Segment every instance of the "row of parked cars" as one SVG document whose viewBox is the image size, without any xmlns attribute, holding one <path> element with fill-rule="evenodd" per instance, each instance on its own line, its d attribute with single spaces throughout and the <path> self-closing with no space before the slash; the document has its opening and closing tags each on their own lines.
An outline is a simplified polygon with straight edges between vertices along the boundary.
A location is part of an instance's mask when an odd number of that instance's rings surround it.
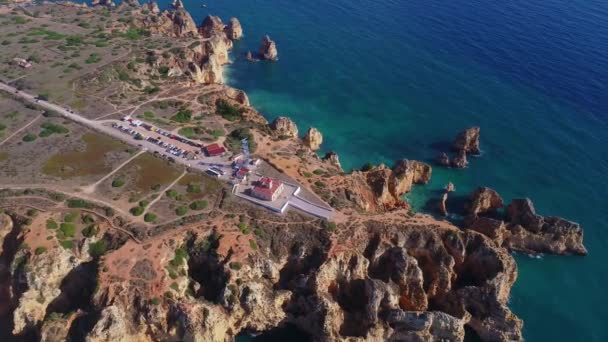
<svg viewBox="0 0 608 342">
<path fill-rule="evenodd" d="M 112 127 L 113 127 L 133 136 L 136 139 L 141 140 L 145 140 L 166 149 L 166 152 L 177 157 L 184 158 L 189 158 L 190 152 L 182 149 L 172 144 L 168 143 L 162 141 L 160 136 L 157 138 L 151 137 L 147 137 L 142 135 L 130 127 L 117 124 L 113 122 Z M 163 135 L 167 132 L 158 132 L 159 134 Z M 193 159 L 197 159 L 195 155 Z"/>
</svg>

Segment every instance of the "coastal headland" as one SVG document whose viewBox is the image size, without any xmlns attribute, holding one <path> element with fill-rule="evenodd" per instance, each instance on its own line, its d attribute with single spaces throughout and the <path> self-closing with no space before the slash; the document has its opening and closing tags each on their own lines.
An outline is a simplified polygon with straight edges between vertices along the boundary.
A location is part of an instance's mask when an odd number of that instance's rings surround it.
<svg viewBox="0 0 608 342">
<path fill-rule="evenodd" d="M 198 25 L 178 0 L 164 12 L 154 3 L 98 1 L 93 7 L 66 2 L 3 6 L 0 29 L 5 38 L 0 56 L 1 88 L 0 155 L 0 297 L 0 338 L 23 340 L 151 341 L 162 340 L 227 341 L 242 333 L 262 333 L 289 326 L 316 341 L 442 340 L 463 341 L 465 337 L 491 341 L 522 341 L 522 322 L 508 307 L 510 291 L 517 278 L 517 266 L 510 252 L 586 255 L 581 226 L 562 218 L 538 214 L 529 198 L 516 199 L 507 205 L 495 190 L 482 186 L 464 200 L 452 201 L 453 183 L 439 200 L 439 216 L 413 212 L 403 195 L 431 180 L 433 166 L 416 160 L 398 160 L 392 165 L 370 165 L 345 173 L 337 153 L 317 154 L 324 135 L 315 127 L 299 127 L 285 115 L 269 123 L 249 102 L 247 93 L 224 84 L 223 67 L 234 58 L 254 58 L 230 55 L 231 47 L 247 30 L 235 17 L 225 21 L 210 14 Z M 452 143 L 457 157 L 441 156 L 441 166 L 467 167 L 466 155 L 479 153 L 481 128 L 471 128 L 458 135 Z M 265 35 L 257 52 L 262 64 L 277 61 L 281 46 Z M 465 218 L 458 225 L 442 217 L 455 210 Z"/>
</svg>

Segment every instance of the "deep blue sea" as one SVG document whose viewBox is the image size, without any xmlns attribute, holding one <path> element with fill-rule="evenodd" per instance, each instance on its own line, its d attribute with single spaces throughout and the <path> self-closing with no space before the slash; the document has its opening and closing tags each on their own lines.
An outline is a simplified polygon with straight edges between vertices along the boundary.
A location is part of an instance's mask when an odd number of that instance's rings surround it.
<svg viewBox="0 0 608 342">
<path fill-rule="evenodd" d="M 417 188 L 407 197 L 418 210 L 450 180 L 456 185 L 457 194 L 464 195 L 481 184 L 498 190 L 507 201 L 514 197 L 530 196 L 540 214 L 562 216 L 583 224 L 588 257 L 544 257 L 539 260 L 516 255 L 520 274 L 512 292 L 511 307 L 525 322 L 524 337 L 529 341 L 608 341 L 608 199 L 608 0 L 311 0 L 307 1 L 249 0 L 183 0 L 198 24 L 209 13 L 221 16 L 226 23 L 231 16 L 239 17 L 246 35 L 236 44 L 227 74 L 229 84 L 247 91 L 253 105 L 270 120 L 279 115 L 291 116 L 303 131 L 312 125 L 324 132 L 324 149 L 337 151 L 346 170 L 367 163 L 390 163 L 402 157 L 432 162 L 443 143 L 451 141 L 457 132 L 471 125 L 481 126 L 482 157 L 470 159 L 470 166 L 464 170 L 434 168 L 431 184 Z M 277 42 L 280 60 L 275 63 L 248 63 L 243 56 L 247 50 L 256 50 L 263 35 L 267 33 Z"/>
</svg>

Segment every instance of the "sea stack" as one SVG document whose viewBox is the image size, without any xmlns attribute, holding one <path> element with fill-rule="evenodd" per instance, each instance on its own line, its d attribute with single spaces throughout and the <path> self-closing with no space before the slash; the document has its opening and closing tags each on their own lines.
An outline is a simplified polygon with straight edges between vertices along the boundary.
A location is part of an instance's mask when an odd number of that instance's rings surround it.
<svg viewBox="0 0 608 342">
<path fill-rule="evenodd" d="M 238 19 L 234 17 L 232 19 L 231 17 L 229 24 L 226 26 L 225 31 L 228 37 L 232 40 L 238 40 L 243 36 L 243 32 L 242 27 Z"/>
<path fill-rule="evenodd" d="M 480 127 L 471 127 L 462 132 L 458 134 L 454 141 L 452 145 L 453 149 L 457 151 L 463 151 L 467 153 L 474 154 L 480 154 L 479 140 L 480 134 Z"/>
<path fill-rule="evenodd" d="M 312 127 L 310 128 L 309 128 L 306 135 L 303 139 L 303 141 L 304 145 L 308 147 L 312 150 L 315 151 L 319 149 L 323 141 L 323 139 L 322 135 L 320 131 L 313 127 Z"/>
<path fill-rule="evenodd" d="M 261 58 L 267 60 L 274 61 L 278 60 L 278 52 L 276 47 L 276 43 L 272 40 L 270 38 L 267 34 L 262 40 L 261 44 L 260 45 L 258 53 L 260 57 Z"/>
</svg>

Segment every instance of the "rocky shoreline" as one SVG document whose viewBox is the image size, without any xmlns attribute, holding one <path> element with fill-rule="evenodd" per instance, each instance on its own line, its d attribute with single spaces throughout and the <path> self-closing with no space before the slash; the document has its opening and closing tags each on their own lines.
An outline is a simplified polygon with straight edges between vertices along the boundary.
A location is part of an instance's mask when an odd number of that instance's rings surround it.
<svg viewBox="0 0 608 342">
<path fill-rule="evenodd" d="M 507 207 L 497 191 L 482 186 L 469 196 L 463 227 L 426 215 L 413 213 L 403 197 L 416 184 L 426 184 L 432 176 L 432 166 L 421 161 L 399 160 L 394 166 L 378 165 L 344 174 L 336 152 L 320 158 L 316 154 L 323 142 L 323 134 L 311 126 L 301 138 L 296 123 L 284 116 L 270 123 L 250 105 L 246 93 L 226 86 L 225 97 L 246 107 L 246 116 L 258 141 L 268 143 L 257 152 L 284 173 L 300 181 L 337 209 L 336 223 L 311 220 L 299 222 L 290 216 L 270 221 L 260 209 L 226 205 L 210 215 L 212 221 L 228 213 L 265 220 L 264 231 L 268 243 L 255 249 L 236 265 L 231 244 L 211 226 L 193 233 L 196 221 L 173 235 L 171 248 L 179 247 L 186 254 L 178 272 L 188 275 L 175 282 L 175 293 L 161 298 L 156 294 L 170 276 L 165 276 L 165 268 L 153 269 L 151 257 L 134 258 L 128 282 L 99 266 L 112 264 L 112 256 L 135 250 L 135 243 L 112 231 L 103 236 L 112 251 L 100 259 L 83 252 L 79 256 L 59 247 L 41 257 L 24 249 L 8 254 L 7 241 L 22 241 L 27 235 L 16 213 L 0 214 L 0 238 L 5 241 L 0 261 L 11 271 L 3 285 L 11 291 L 13 335 L 20 337 L 35 335 L 45 341 L 58 341 L 79 336 L 88 341 L 152 341 L 157 340 L 230 341 L 241 331 L 261 332 L 291 323 L 317 341 L 407 341 L 430 340 L 463 341 L 466 335 L 486 341 L 521 341 L 523 323 L 508 307 L 510 291 L 517 278 L 517 266 L 509 251 L 586 255 L 581 226 L 562 218 L 538 216 L 530 199 L 514 199 Z M 198 28 L 180 0 L 175 1 L 172 9 L 161 12 L 155 3 L 125 2 L 119 6 L 130 6 L 139 26 L 154 35 L 200 37 L 200 45 L 182 48 L 180 56 L 155 56 L 154 64 L 140 72 L 157 73 L 161 66 L 168 67 L 167 77 L 186 79 L 197 84 L 223 84 L 222 67 L 229 62 L 229 50 L 244 31 L 236 17 L 225 26 L 220 18 L 208 15 Z M 465 168 L 467 154 L 480 154 L 478 126 L 460 133 L 453 143 L 456 158 L 442 153 L 439 164 Z M 270 61 L 277 59 L 276 44 L 266 35 L 257 54 Z M 281 166 L 274 151 L 280 147 L 295 152 L 289 168 Z M 453 184 L 447 186 L 441 200 L 441 213 L 446 215 Z M 173 267 L 171 255 L 159 253 L 162 264 Z M 322 165 L 328 171 L 321 175 L 300 170 L 310 170 Z M 113 6 L 105 2 L 98 6 Z"/>
</svg>

